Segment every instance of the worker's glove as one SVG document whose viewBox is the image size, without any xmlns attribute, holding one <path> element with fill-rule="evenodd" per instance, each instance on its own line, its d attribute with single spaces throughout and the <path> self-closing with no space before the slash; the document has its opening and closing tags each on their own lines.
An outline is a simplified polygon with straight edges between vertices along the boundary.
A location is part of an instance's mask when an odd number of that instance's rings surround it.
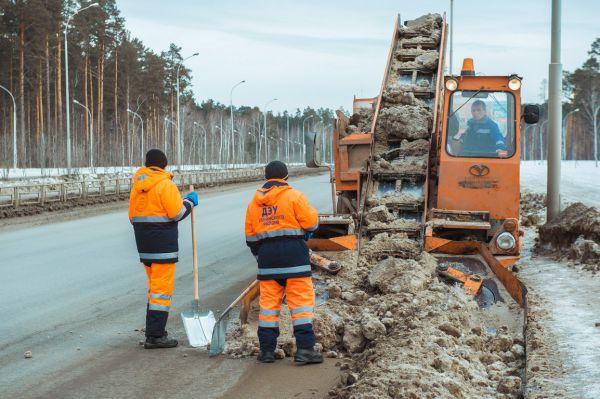
<svg viewBox="0 0 600 399">
<path fill-rule="evenodd" d="M 197 206 L 198 204 L 198 196 L 196 192 L 190 192 L 185 198 L 194 204 L 194 206 Z"/>
<path fill-rule="evenodd" d="M 311 239 L 313 237 L 314 233 L 315 232 L 305 232 L 304 236 L 304 240 L 307 241 Z"/>
</svg>

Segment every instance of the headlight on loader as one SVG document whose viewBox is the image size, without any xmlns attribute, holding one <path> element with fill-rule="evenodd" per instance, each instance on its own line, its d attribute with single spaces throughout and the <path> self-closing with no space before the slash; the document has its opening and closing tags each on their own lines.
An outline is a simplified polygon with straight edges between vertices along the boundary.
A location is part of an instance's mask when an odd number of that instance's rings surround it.
<svg viewBox="0 0 600 399">
<path fill-rule="evenodd" d="M 457 80 L 453 78 L 450 78 L 446 81 L 445 85 L 446 89 L 450 91 L 455 91 L 458 87 L 458 82 Z"/>
<path fill-rule="evenodd" d="M 514 75 L 511 75 L 509 78 L 508 86 L 511 90 L 515 91 L 521 88 L 521 80 L 518 76 Z"/>
<path fill-rule="evenodd" d="M 499 248 L 503 250 L 509 250 L 515 247 L 516 243 L 516 241 L 513 235 L 507 232 L 502 232 L 496 239 L 496 243 Z"/>
</svg>

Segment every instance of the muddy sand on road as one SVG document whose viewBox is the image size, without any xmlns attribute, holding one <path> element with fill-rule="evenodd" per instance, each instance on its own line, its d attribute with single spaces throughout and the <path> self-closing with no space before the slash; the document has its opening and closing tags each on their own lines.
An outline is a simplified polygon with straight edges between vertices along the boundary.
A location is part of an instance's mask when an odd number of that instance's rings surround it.
<svg viewBox="0 0 600 399">
<path fill-rule="evenodd" d="M 340 398 L 427 397 L 479 397 L 518 398 L 522 386 L 521 373 L 524 366 L 524 347 L 518 307 L 515 303 L 500 304 L 493 309 L 481 310 L 473 299 L 465 294 L 461 288 L 450 286 L 439 280 L 435 270 L 436 263 L 431 255 L 424 253 L 418 255 L 416 260 L 386 259 L 371 265 L 362 262 L 357 265 L 355 251 L 321 253 L 344 266 L 337 276 L 314 273 L 318 296 L 329 298 L 316 306 L 314 326 L 319 349 L 323 351 L 327 360 L 338 360 L 342 374 L 329 396 Z M 255 314 L 247 326 L 234 326 L 229 335 L 227 353 L 233 358 L 254 356 L 258 351 Z M 281 320 L 282 334 L 278 343 L 280 353 L 288 362 L 294 351 L 294 344 L 290 329 L 284 326 L 290 324 L 287 310 L 283 306 Z"/>
</svg>

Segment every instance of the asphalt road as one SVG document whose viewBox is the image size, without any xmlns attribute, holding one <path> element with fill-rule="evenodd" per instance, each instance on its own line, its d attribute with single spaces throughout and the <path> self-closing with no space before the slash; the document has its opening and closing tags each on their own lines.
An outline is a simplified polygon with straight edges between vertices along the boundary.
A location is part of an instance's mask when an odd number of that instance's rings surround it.
<svg viewBox="0 0 600 399">
<path fill-rule="evenodd" d="M 189 308 L 192 297 L 190 219 L 180 224 L 180 261 L 178 265 L 173 306 L 168 326 L 169 332 L 184 344 L 173 350 L 146 351 L 139 345 L 145 320 L 146 277 L 142 267 L 137 261 L 132 229 L 124 209 L 117 212 L 35 227 L 0 232 L 0 270 L 2 299 L 0 303 L 0 397 L 37 398 L 130 398 L 151 397 L 156 398 L 219 397 L 247 377 L 250 371 L 263 366 L 247 360 L 209 359 L 205 351 L 188 348 L 179 313 Z M 241 185 L 221 192 L 201 195 L 197 210 L 200 289 L 202 306 L 216 310 L 223 309 L 255 275 L 256 265 L 244 242 L 243 223 L 246 206 L 259 183 Z M 305 192 L 311 203 L 320 211 L 330 212 L 331 204 L 327 175 L 291 179 L 291 185 Z M 297 381 L 305 381 L 318 369 L 303 368 L 295 373 Z M 32 359 L 24 359 L 24 351 L 32 351 Z M 325 365 L 321 372 L 332 369 L 332 365 Z M 298 391 L 298 398 L 306 393 Z"/>
</svg>

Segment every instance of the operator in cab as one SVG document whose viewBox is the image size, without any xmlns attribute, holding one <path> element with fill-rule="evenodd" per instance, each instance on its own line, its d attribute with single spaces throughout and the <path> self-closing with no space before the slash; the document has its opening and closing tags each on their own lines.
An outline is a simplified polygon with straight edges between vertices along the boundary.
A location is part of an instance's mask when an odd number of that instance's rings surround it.
<svg viewBox="0 0 600 399">
<path fill-rule="evenodd" d="M 472 119 L 468 120 L 467 125 L 467 129 L 460 136 L 454 136 L 454 140 L 460 140 L 461 144 L 457 155 L 465 156 L 504 157 L 507 155 L 505 141 L 496 122 L 487 116 L 487 110 L 485 102 L 477 99 L 471 106 Z"/>
</svg>

